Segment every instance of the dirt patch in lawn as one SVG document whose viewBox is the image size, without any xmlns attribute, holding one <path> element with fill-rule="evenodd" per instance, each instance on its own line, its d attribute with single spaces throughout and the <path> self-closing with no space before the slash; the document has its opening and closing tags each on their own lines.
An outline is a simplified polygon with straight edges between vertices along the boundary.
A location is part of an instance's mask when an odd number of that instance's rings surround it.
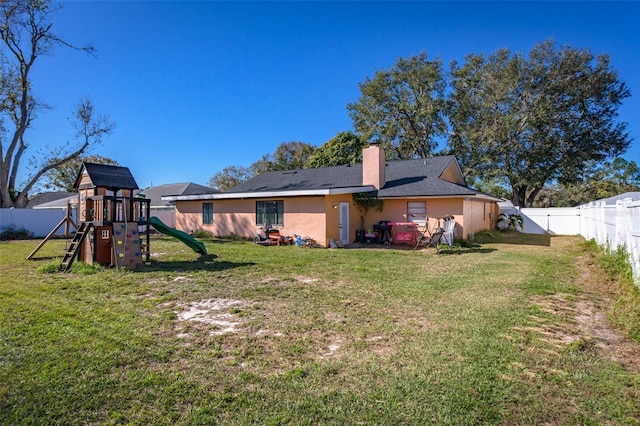
<svg viewBox="0 0 640 426">
<path fill-rule="evenodd" d="M 207 299 L 180 306 L 180 311 L 176 312 L 178 321 L 183 322 L 195 322 L 210 325 L 213 329 L 208 333 L 211 335 L 218 335 L 230 333 L 235 333 L 240 324 L 240 319 L 233 311 L 248 304 L 240 300 L 216 298 L 218 299 Z M 186 337 L 185 335 L 179 334 L 179 337 Z"/>
<path fill-rule="evenodd" d="M 595 348 L 599 354 L 620 364 L 629 371 L 640 372 L 640 344 L 627 338 L 623 334 L 610 320 L 608 314 L 613 311 L 616 289 L 604 273 L 594 262 L 592 256 L 586 255 L 578 259 L 577 266 L 578 274 L 575 280 L 576 284 L 581 291 L 578 295 L 565 295 L 561 294 L 545 297 L 536 298 L 534 302 L 541 310 L 553 316 L 565 318 L 568 323 L 560 328 L 544 318 L 532 318 L 539 324 L 531 329 L 560 349 L 576 343 L 585 343 Z"/>
</svg>

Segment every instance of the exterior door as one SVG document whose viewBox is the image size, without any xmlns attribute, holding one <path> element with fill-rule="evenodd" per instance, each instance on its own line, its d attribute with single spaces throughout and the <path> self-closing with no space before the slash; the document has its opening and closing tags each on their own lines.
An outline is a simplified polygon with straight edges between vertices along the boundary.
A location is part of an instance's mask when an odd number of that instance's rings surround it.
<svg viewBox="0 0 640 426">
<path fill-rule="evenodd" d="M 350 242 L 349 233 L 349 202 L 340 202 L 340 239 L 343 244 L 347 244 Z"/>
</svg>

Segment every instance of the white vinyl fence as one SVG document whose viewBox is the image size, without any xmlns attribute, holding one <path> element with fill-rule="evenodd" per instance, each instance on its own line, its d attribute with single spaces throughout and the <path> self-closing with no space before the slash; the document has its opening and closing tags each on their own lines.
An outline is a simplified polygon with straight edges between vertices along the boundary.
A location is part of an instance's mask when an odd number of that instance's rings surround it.
<svg viewBox="0 0 640 426">
<path fill-rule="evenodd" d="M 615 204 L 608 204 L 604 201 L 593 202 L 574 208 L 516 208 L 509 204 L 500 206 L 500 212 L 507 214 L 519 214 L 523 217 L 524 225 L 522 232 L 537 234 L 568 235 L 581 235 L 588 240 L 594 239 L 598 245 L 614 250 L 623 245 L 629 255 L 629 260 L 636 285 L 640 286 L 640 201 L 634 201 L 630 198 L 618 200 Z"/>
<path fill-rule="evenodd" d="M 520 208 L 514 207 L 510 204 L 501 206 L 500 213 L 511 214 L 518 214 L 523 217 L 524 225 L 521 231 L 525 233 L 536 234 L 569 235 L 576 235 L 580 234 L 580 223 L 579 219 L 580 213 L 580 208 Z"/>
<path fill-rule="evenodd" d="M 622 246 L 624 246 L 629 255 L 629 261 L 631 265 L 636 285 L 640 286 L 640 202 L 629 198 L 622 200 L 618 200 L 615 205 L 608 205 L 603 202 L 594 202 L 580 206 L 580 222 L 581 234 L 588 240 L 594 239 L 600 245 L 610 249 L 615 250 Z"/>
<path fill-rule="evenodd" d="M 52 209 L 50 210 L 3 208 L 0 211 L 0 232 L 12 228 L 19 229 L 23 229 L 29 232 L 35 237 L 43 237 L 49 234 L 60 222 L 66 216 L 66 210 L 62 209 Z M 59 235 L 64 235 L 64 226 L 57 231 Z M 75 230 L 70 229 L 71 233 Z M 76 219 L 74 214 L 74 221 Z"/>
<path fill-rule="evenodd" d="M 35 237 L 44 237 L 50 233 L 60 222 L 66 215 L 66 209 L 26 209 L 4 208 L 0 210 L 0 232 L 8 228 L 23 229 L 27 230 Z M 175 227 L 175 212 L 172 210 L 157 210 L 151 209 L 151 215 L 157 217 L 168 226 Z M 72 217 L 77 224 L 77 209 L 72 209 Z M 64 227 L 61 227 L 55 235 L 64 235 Z M 76 230 L 70 229 L 71 233 Z"/>
</svg>

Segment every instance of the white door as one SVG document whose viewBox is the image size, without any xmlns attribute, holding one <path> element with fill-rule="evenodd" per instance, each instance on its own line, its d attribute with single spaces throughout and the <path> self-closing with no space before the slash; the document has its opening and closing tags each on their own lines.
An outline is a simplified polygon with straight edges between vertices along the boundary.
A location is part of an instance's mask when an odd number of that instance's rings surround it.
<svg viewBox="0 0 640 426">
<path fill-rule="evenodd" d="M 350 242 L 349 235 L 349 202 L 340 202 L 340 239 L 343 244 L 347 244 Z"/>
</svg>

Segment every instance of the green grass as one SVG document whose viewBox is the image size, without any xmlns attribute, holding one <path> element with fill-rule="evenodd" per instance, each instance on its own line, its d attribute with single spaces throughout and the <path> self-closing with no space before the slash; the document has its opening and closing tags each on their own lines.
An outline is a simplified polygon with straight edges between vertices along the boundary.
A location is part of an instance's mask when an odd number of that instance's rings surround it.
<svg viewBox="0 0 640 426">
<path fill-rule="evenodd" d="M 48 242 L 33 262 L 24 260 L 38 241 L 0 242 L 0 423 L 5 424 L 389 424 L 631 424 L 640 424 L 640 377 L 637 370 L 626 369 L 600 351 L 587 335 L 564 341 L 548 337 L 548 331 L 576 327 L 568 313 L 583 296 L 578 260 L 591 251 L 578 238 L 495 234 L 479 238 L 481 246 L 442 251 L 438 256 L 433 249 L 417 251 L 389 249 L 335 250 L 259 246 L 249 242 L 205 239 L 209 256 L 201 257 L 173 239 L 152 237 L 153 263 L 137 272 L 88 267 L 76 261 L 70 273 L 55 272 L 55 265 L 65 252 L 65 240 Z M 182 315 L 201 302 L 234 301 L 220 312 L 237 325 L 234 333 L 220 333 L 224 325 L 184 320 Z M 555 303 L 566 310 L 551 310 Z"/>
</svg>

